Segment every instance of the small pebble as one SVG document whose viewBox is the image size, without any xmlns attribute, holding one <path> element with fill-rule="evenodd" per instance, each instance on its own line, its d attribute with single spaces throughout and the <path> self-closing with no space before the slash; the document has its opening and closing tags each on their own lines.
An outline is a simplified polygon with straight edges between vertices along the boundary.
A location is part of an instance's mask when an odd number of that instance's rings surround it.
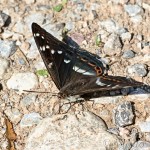
<svg viewBox="0 0 150 150">
<path fill-rule="evenodd" d="M 129 125 L 133 123 L 133 120 L 134 116 L 131 102 L 125 102 L 121 104 L 115 109 L 114 110 L 114 118 L 113 116 L 114 120 L 114 123 L 118 126 L 123 127 Z"/>
<path fill-rule="evenodd" d="M 0 28 L 9 24 L 10 22 L 10 16 L 1 11 L 0 12 Z"/>
<path fill-rule="evenodd" d="M 135 16 L 143 11 L 143 10 L 140 6 L 136 5 L 132 5 L 130 4 L 128 5 L 124 5 L 124 8 L 125 10 L 129 15 L 130 16 L 132 17 Z"/>
<path fill-rule="evenodd" d="M 111 34 L 106 42 L 104 46 L 104 50 L 105 54 L 110 55 L 110 56 L 116 54 L 120 54 L 121 53 L 122 45 L 122 44 L 118 35 L 116 34 Z"/>
<path fill-rule="evenodd" d="M 138 141 L 136 142 L 135 142 L 133 146 L 130 150 L 150 150 L 150 142 L 142 141 Z"/>
<path fill-rule="evenodd" d="M 126 59 L 132 58 L 135 57 L 135 53 L 131 50 L 128 50 L 124 52 L 122 57 Z"/>
<path fill-rule="evenodd" d="M 138 24 L 142 22 L 142 16 L 140 15 L 136 15 L 138 16 L 134 16 L 129 19 L 135 24 Z"/>
<path fill-rule="evenodd" d="M 29 127 L 34 125 L 40 123 L 40 122 L 42 118 L 39 113 L 38 113 L 32 112 L 34 113 L 26 114 L 25 114 L 21 120 L 20 124 L 21 128 L 25 127 Z"/>
<path fill-rule="evenodd" d="M 133 74 L 131 75 L 135 74 L 141 77 L 142 77 L 146 76 L 147 72 L 146 68 L 144 64 L 135 64 L 133 65 L 128 67 L 128 73 Z"/>
<path fill-rule="evenodd" d="M 7 58 L 13 54 L 15 53 L 17 47 L 16 46 L 16 42 L 14 41 L 10 41 L 4 40 L 6 41 L 0 40 L 0 56 Z"/>
<path fill-rule="evenodd" d="M 11 121 L 15 123 L 16 124 L 21 120 L 21 116 L 22 116 L 21 112 L 16 108 L 6 108 L 5 113 Z"/>
<path fill-rule="evenodd" d="M 130 41 L 131 40 L 131 36 L 132 36 L 130 32 L 124 32 L 126 33 L 122 33 L 121 36 L 122 40 L 129 40 Z"/>
<path fill-rule="evenodd" d="M 33 73 L 27 72 L 23 73 L 14 73 L 11 77 L 7 82 L 7 87 L 10 89 L 19 90 L 21 92 L 23 90 L 29 90 L 37 86 L 38 84 L 38 80 L 37 76 Z"/>
<path fill-rule="evenodd" d="M 1 58 L 0 56 L 0 79 L 2 79 L 5 73 L 9 66 L 9 64 L 8 60 L 4 59 L 6 58 Z"/>
<path fill-rule="evenodd" d="M 28 107 L 30 104 L 35 102 L 37 95 L 38 94 L 28 94 L 30 95 L 26 95 L 21 101 L 21 104 L 26 107 Z"/>
<path fill-rule="evenodd" d="M 147 122 L 141 122 L 139 123 L 139 127 L 142 133 L 143 132 L 150 132 L 150 121 L 145 121 Z"/>
<path fill-rule="evenodd" d="M 119 29 L 117 28 L 119 28 L 117 23 L 112 19 L 107 19 L 109 20 L 101 21 L 100 20 L 99 25 L 103 28 L 105 28 L 107 32 L 112 33 L 117 32 L 115 31 Z"/>
</svg>

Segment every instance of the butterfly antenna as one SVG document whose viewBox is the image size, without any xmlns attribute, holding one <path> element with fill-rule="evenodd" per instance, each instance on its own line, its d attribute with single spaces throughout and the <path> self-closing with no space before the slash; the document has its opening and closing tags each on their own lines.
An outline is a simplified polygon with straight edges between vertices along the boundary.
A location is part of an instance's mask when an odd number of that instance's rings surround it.
<svg viewBox="0 0 150 150">
<path fill-rule="evenodd" d="M 21 91 L 25 92 L 38 93 L 51 93 L 53 97 L 54 96 L 58 96 L 58 93 L 54 93 L 46 91 L 40 91 L 28 90 L 23 90 Z M 15 89 L 15 91 L 20 91 L 17 89 Z"/>
</svg>

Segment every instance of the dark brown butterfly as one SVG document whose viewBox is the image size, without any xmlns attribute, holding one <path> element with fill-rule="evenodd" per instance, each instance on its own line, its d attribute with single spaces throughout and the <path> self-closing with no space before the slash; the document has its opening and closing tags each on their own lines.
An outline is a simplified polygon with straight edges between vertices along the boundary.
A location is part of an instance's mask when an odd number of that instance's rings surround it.
<svg viewBox="0 0 150 150">
<path fill-rule="evenodd" d="M 71 47 L 64 42 L 60 41 L 53 36 L 45 30 L 35 23 L 33 23 L 32 26 L 32 30 L 35 41 L 46 67 L 52 78 L 52 79 L 59 90 L 59 94 L 69 96 L 76 95 L 80 95 L 101 91 L 105 91 L 124 88 L 131 87 L 139 85 L 143 84 L 141 83 L 124 77 L 116 76 L 111 76 L 106 74 L 106 67 L 100 57 L 84 50 L 82 50 L 78 48 Z"/>
</svg>

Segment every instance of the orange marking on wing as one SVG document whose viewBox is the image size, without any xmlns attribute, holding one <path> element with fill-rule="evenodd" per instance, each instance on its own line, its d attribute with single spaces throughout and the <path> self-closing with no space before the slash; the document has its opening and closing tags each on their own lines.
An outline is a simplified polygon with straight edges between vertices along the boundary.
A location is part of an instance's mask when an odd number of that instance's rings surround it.
<svg viewBox="0 0 150 150">
<path fill-rule="evenodd" d="M 101 76 L 103 72 L 102 71 L 101 67 L 96 66 L 95 69 L 97 73 L 97 76 Z"/>
</svg>

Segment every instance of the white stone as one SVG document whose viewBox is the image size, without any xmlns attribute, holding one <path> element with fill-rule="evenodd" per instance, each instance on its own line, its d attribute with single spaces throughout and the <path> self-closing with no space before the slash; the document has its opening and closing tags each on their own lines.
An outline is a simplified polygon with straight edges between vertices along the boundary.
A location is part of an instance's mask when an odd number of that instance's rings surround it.
<svg viewBox="0 0 150 150">
<path fill-rule="evenodd" d="M 5 113 L 12 122 L 16 124 L 21 120 L 21 116 L 22 116 L 21 112 L 16 108 L 12 108 L 8 107 L 10 108 L 6 108 Z"/>
<path fill-rule="evenodd" d="M 92 98 L 89 100 L 93 100 L 95 104 L 116 104 L 121 101 L 123 97 L 121 96 L 110 97 L 112 96 L 108 97 L 102 97 L 96 98 Z"/>
<path fill-rule="evenodd" d="M 72 150 L 70 149 L 79 150 L 93 150 L 91 149 L 98 150 L 113 149 L 117 149 L 119 143 L 120 143 L 117 137 L 113 135 L 106 131 L 107 129 L 105 124 L 102 119 L 90 112 L 83 111 L 85 112 L 81 113 L 77 113 L 76 115 L 67 113 L 68 114 L 62 115 L 53 116 L 50 118 L 46 118 L 41 121 L 31 132 L 26 141 L 25 149 L 23 150 L 29 150 L 33 149 L 40 150 L 52 150 L 50 149 L 60 150 L 64 149 L 65 150 Z"/>
<path fill-rule="evenodd" d="M 140 15 L 136 15 L 138 16 L 134 16 L 130 18 L 131 20 L 134 24 L 141 23 L 142 21 L 142 16 Z"/>
<path fill-rule="evenodd" d="M 22 128 L 25 127 L 29 127 L 34 125 L 40 123 L 40 122 L 42 118 L 39 114 L 39 113 L 32 112 L 34 113 L 26 114 L 25 114 L 21 120 L 20 125 Z"/>
<path fill-rule="evenodd" d="M 115 31 L 119 29 L 119 28 L 118 24 L 112 19 L 110 19 L 103 21 L 99 22 L 99 25 L 104 28 L 107 30 L 105 31 L 108 31 L 110 33 L 117 32 Z"/>
<path fill-rule="evenodd" d="M 136 141 L 130 150 L 150 150 L 150 142 L 142 141 L 137 141 L 137 143 Z"/>
<path fill-rule="evenodd" d="M 33 73 L 28 72 L 24 73 L 14 73 L 11 77 L 7 82 L 7 87 L 10 89 L 15 89 L 20 91 L 21 92 L 23 90 L 29 90 L 37 86 L 38 84 L 38 79 L 36 75 Z"/>
<path fill-rule="evenodd" d="M 137 5 L 133 5 L 129 4 L 130 5 L 124 5 L 124 8 L 125 10 L 129 15 L 130 16 L 132 17 L 135 16 L 143 11 L 141 7 Z"/>
<path fill-rule="evenodd" d="M 33 4 L 35 1 L 36 0 L 25 0 L 26 4 Z"/>
<path fill-rule="evenodd" d="M 131 33 L 129 32 L 125 32 L 127 33 L 122 33 L 121 36 L 122 40 L 127 40 L 125 39 L 130 40 L 131 40 Z"/>
<path fill-rule="evenodd" d="M 0 56 L 7 58 L 13 54 L 16 50 L 16 42 L 15 41 L 1 40 L 0 41 Z"/>
<path fill-rule="evenodd" d="M 104 52 L 109 55 L 112 55 L 121 53 L 122 48 L 122 44 L 118 35 L 116 34 L 111 34 L 108 39 L 105 43 L 104 48 Z"/>
<path fill-rule="evenodd" d="M 9 63 L 6 59 L 2 58 L 0 58 L 0 79 L 2 79 L 4 75 L 4 74 L 8 68 L 9 67 Z"/>
</svg>

